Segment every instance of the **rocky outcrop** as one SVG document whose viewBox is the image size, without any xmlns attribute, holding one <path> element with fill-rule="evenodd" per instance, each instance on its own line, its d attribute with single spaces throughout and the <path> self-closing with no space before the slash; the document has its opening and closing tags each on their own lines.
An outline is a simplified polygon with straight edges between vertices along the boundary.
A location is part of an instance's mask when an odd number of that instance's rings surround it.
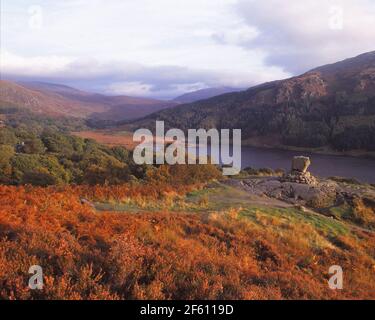
<svg viewBox="0 0 375 320">
<path fill-rule="evenodd" d="M 307 157 L 298 156 L 293 158 L 292 163 L 291 170 L 288 174 L 281 177 L 273 176 L 260 176 L 241 179 L 229 179 L 226 184 L 243 190 L 254 196 L 259 197 L 265 201 L 268 199 L 275 199 L 286 203 L 290 205 L 306 207 L 316 209 L 324 214 L 331 215 L 330 208 L 337 206 L 347 206 L 354 207 L 359 198 L 368 210 L 375 210 L 375 188 L 368 185 L 352 184 L 332 179 L 316 179 L 308 170 L 311 160 Z"/>
<path fill-rule="evenodd" d="M 280 82 L 277 92 L 276 103 L 283 103 L 289 101 L 294 101 L 309 98 L 318 98 L 327 95 L 327 85 L 321 77 L 320 73 L 316 72 L 310 72 L 298 77 L 293 78 Z"/>
<path fill-rule="evenodd" d="M 335 203 L 338 190 L 337 184 L 333 182 L 329 182 L 325 181 L 314 185 L 302 183 L 283 181 L 276 177 L 262 177 L 258 178 L 245 179 L 240 182 L 236 182 L 246 191 L 257 196 L 264 196 L 277 199 L 292 204 L 306 205 L 310 207 L 319 208 L 327 207 L 332 205 Z"/>
<path fill-rule="evenodd" d="M 274 176 L 255 176 L 250 174 L 245 178 L 229 179 L 224 182 L 229 186 L 243 190 L 248 194 L 248 198 L 255 203 L 267 206 L 286 208 L 294 208 L 301 212 L 313 214 L 320 214 L 333 219 L 349 222 L 358 226 L 364 231 L 375 230 L 375 186 L 351 181 L 353 180 L 336 177 L 315 179 L 308 171 L 311 160 L 306 157 L 293 157 L 292 166 L 290 173 L 282 177 Z"/>
<path fill-rule="evenodd" d="M 367 91 L 373 91 L 375 88 L 375 68 L 370 68 L 361 72 L 358 77 L 357 82 L 356 90 L 354 90 L 358 92 Z"/>
</svg>

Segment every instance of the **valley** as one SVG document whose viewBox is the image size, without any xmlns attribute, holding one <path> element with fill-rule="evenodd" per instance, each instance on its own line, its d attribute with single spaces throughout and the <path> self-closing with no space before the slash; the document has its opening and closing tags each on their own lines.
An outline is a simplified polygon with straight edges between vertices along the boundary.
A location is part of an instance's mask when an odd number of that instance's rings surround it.
<svg viewBox="0 0 375 320">
<path fill-rule="evenodd" d="M 113 123 L 117 121 L 126 120 L 133 120 L 147 115 L 165 108 L 176 106 L 176 102 L 156 100 L 156 99 L 139 98 L 126 96 L 112 96 L 82 91 L 68 86 L 57 84 L 34 82 L 16 82 L 4 80 L 0 80 L 0 104 L 20 107 L 36 113 L 47 115 L 54 117 L 73 117 L 77 118 L 90 119 L 95 122 Z"/>
<path fill-rule="evenodd" d="M 343 156 L 341 154 L 372 155 L 374 141 L 373 82 L 372 73 L 363 73 L 363 60 L 373 65 L 373 52 L 359 58 L 361 64 L 350 72 L 349 78 L 361 86 L 353 90 L 353 82 L 342 82 L 342 64 L 322 68 L 296 78 L 269 83 L 240 92 L 230 93 L 184 105 L 169 105 L 170 109 L 152 113 L 155 101 L 92 94 L 61 85 L 0 83 L 0 265 L 0 299 L 154 299 L 375 299 L 375 185 L 375 160 L 371 158 Z M 168 126 L 215 128 L 240 126 L 245 134 L 241 155 L 242 169 L 237 176 L 223 177 L 220 165 L 137 165 L 133 158 L 133 130 L 154 127 L 156 119 L 165 120 Z M 28 290 L 25 286 L 29 265 L 43 265 L 45 284 L 43 291 Z M 344 290 L 331 290 L 327 284 L 331 265 L 341 265 L 345 273 Z M 344 93 L 337 94 L 333 103 L 329 83 L 346 87 Z M 295 169 L 296 162 L 305 161 L 304 169 Z M 144 116 L 140 102 L 152 114 Z M 332 80 L 332 70 L 338 73 L 338 79 Z M 123 106 L 124 98 L 132 108 Z M 300 154 L 307 155 L 310 159 L 295 156 Z M 349 65 L 357 65 L 355 58 Z M 254 144 L 263 148 L 245 145 Z"/>
</svg>

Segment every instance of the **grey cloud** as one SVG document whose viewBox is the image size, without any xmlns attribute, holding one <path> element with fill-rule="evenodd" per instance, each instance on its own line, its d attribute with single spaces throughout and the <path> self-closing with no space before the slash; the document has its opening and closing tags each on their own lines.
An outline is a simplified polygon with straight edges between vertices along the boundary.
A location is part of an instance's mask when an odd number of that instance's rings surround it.
<svg viewBox="0 0 375 320">
<path fill-rule="evenodd" d="M 111 93 L 109 89 L 111 84 L 122 83 L 134 83 L 138 82 L 143 85 L 147 85 L 150 89 L 145 95 L 157 98 L 172 98 L 187 91 L 183 88 L 194 88 L 199 83 L 205 87 L 222 85 L 219 80 L 225 78 L 225 75 L 213 71 L 203 70 L 195 70 L 184 67 L 174 66 L 145 66 L 134 63 L 126 63 L 115 61 L 103 64 L 91 59 L 78 59 L 65 66 L 63 71 L 58 70 L 47 75 L 41 76 L 36 74 L 28 75 L 17 73 L 5 73 L 3 77 L 12 80 L 26 80 L 53 82 L 74 86 L 84 90 L 106 93 Z"/>
<path fill-rule="evenodd" d="M 244 48 L 252 50 L 259 49 L 266 53 L 265 63 L 269 65 L 280 66 L 286 71 L 296 74 L 304 72 L 320 65 L 333 62 L 368 51 L 374 50 L 373 43 L 375 36 L 375 3 L 370 0 L 361 0 L 357 1 L 343 0 L 331 3 L 325 0 L 309 0 L 305 1 L 293 0 L 286 1 L 280 0 L 256 1 L 240 0 L 237 5 L 237 12 L 246 24 L 252 27 L 256 27 L 259 33 L 256 38 L 240 43 Z M 335 23 L 335 19 L 340 18 L 339 12 L 342 8 L 342 27 L 333 28 L 331 23 Z"/>
</svg>

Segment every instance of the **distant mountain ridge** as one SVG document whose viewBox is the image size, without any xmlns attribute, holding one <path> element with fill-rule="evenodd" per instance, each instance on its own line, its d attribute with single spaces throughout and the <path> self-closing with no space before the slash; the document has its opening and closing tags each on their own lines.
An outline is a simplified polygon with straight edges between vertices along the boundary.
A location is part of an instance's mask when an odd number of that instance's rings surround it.
<svg viewBox="0 0 375 320">
<path fill-rule="evenodd" d="M 285 145 L 311 148 L 328 146 L 340 150 L 358 149 L 375 150 L 375 51 L 336 63 L 316 68 L 304 74 L 289 79 L 265 83 L 241 92 L 229 93 L 193 103 L 180 105 L 172 109 L 161 111 L 134 122 L 129 128 L 135 128 L 142 127 L 153 128 L 156 120 L 164 120 L 167 127 L 177 127 L 185 130 L 191 128 L 241 128 L 243 139 L 252 144 L 275 146 Z"/>
<path fill-rule="evenodd" d="M 184 94 L 173 99 L 173 101 L 180 103 L 189 103 L 193 102 L 210 98 L 216 96 L 231 92 L 236 92 L 246 90 L 244 89 L 235 88 L 229 87 L 218 87 L 216 88 L 208 88 L 195 91 Z"/>
<path fill-rule="evenodd" d="M 110 96 L 82 91 L 68 86 L 58 84 L 39 82 L 13 82 L 5 80 L 0 80 L 0 103 L 5 104 L 9 103 L 24 108 L 28 109 L 33 112 L 42 113 L 52 116 L 67 116 L 100 120 L 111 120 L 115 121 L 126 120 L 131 120 L 143 117 L 154 112 L 177 105 L 175 102 L 125 96 Z"/>
</svg>

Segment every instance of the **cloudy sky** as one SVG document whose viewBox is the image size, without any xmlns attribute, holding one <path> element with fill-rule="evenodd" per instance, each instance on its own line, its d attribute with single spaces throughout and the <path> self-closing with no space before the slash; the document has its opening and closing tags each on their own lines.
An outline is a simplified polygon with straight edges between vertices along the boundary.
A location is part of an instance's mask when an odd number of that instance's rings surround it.
<svg viewBox="0 0 375 320">
<path fill-rule="evenodd" d="M 313 67 L 343 59 L 365 52 L 375 50 L 375 0 L 139 0 L 1 0 L 1 45 L 0 68 L 2 78 L 45 81 L 69 84 L 83 89 L 111 94 L 122 94 L 163 98 L 171 98 L 183 93 L 203 88 L 220 86 L 247 87 L 267 81 L 289 77 L 306 71 Z"/>
</svg>

